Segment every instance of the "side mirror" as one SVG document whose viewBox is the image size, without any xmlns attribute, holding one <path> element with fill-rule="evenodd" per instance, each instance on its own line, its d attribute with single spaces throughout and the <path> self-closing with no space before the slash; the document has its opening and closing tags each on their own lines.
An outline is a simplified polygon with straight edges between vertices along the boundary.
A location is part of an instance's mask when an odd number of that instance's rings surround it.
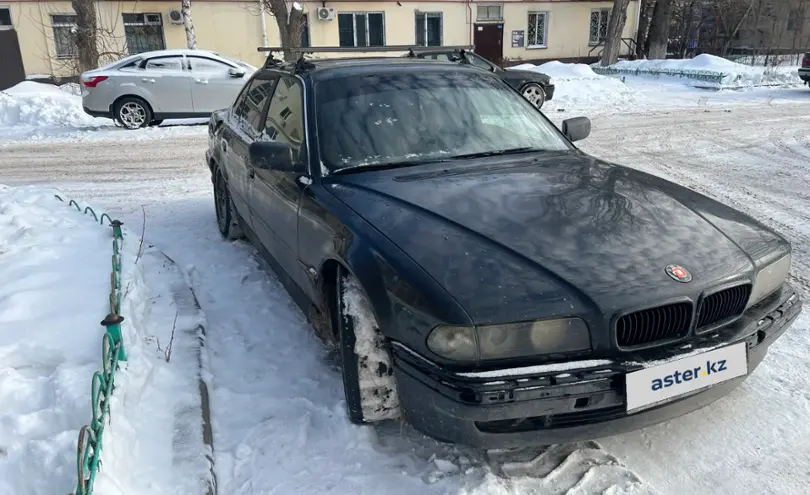
<svg viewBox="0 0 810 495">
<path fill-rule="evenodd" d="M 576 117 L 563 121 L 562 126 L 562 132 L 570 141 L 574 142 L 582 140 L 588 137 L 591 131 L 591 121 L 586 117 Z"/>
<path fill-rule="evenodd" d="M 228 72 L 231 77 L 237 78 L 241 78 L 245 75 L 245 71 L 237 68 L 230 68 Z"/>
<path fill-rule="evenodd" d="M 257 141 L 250 144 L 248 151 L 250 164 L 257 169 L 283 171 L 294 171 L 294 163 L 292 149 L 289 144 L 277 141 Z"/>
</svg>

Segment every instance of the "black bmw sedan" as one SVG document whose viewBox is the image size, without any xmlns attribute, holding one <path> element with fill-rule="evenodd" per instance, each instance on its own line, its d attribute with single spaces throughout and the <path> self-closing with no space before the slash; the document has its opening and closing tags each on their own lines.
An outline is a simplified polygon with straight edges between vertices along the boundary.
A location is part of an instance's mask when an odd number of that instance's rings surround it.
<svg viewBox="0 0 810 495">
<path fill-rule="evenodd" d="M 573 145 L 591 131 L 587 118 L 569 119 L 559 128 L 496 74 L 465 65 L 414 58 L 384 57 L 269 63 L 251 77 L 232 106 L 211 115 L 206 159 L 214 187 L 217 228 L 226 239 L 246 237 L 262 252 L 322 339 L 339 351 L 348 420 L 360 424 L 400 418 L 434 438 L 491 448 L 595 439 L 672 419 L 707 405 L 730 392 L 755 371 L 769 348 L 797 318 L 803 302 L 788 281 L 792 248 L 782 236 L 752 218 L 714 200 L 664 179 L 590 156 Z"/>
<path fill-rule="evenodd" d="M 548 75 L 532 71 L 512 69 L 504 69 L 470 50 L 457 49 L 451 50 L 429 50 L 425 49 L 415 52 L 413 56 L 425 59 L 434 60 L 453 61 L 471 65 L 478 68 L 492 72 L 520 92 L 528 100 L 538 108 L 541 108 L 546 101 L 553 99 L 555 87 Z"/>
</svg>

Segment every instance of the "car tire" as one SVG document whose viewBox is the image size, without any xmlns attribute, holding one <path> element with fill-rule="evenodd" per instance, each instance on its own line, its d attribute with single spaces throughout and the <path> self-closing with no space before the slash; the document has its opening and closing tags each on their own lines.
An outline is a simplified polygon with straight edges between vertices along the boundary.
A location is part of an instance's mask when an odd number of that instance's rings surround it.
<svg viewBox="0 0 810 495">
<path fill-rule="evenodd" d="M 241 226 L 240 219 L 234 208 L 228 189 L 227 183 L 222 173 L 216 169 L 214 184 L 214 193 L 215 209 L 218 229 L 223 238 L 230 240 L 236 240 L 244 237 L 244 232 Z"/>
<path fill-rule="evenodd" d="M 114 110 L 114 118 L 117 123 L 128 129 L 132 130 L 147 127 L 153 121 L 153 114 L 151 109 L 147 102 L 140 98 L 132 96 L 128 96 L 120 99 L 115 103 Z"/>
<path fill-rule="evenodd" d="M 545 103 L 546 97 L 545 91 L 541 85 L 534 83 L 530 83 L 523 86 L 521 90 L 521 94 L 531 103 L 538 109 L 542 108 L 543 104 Z"/>
<path fill-rule="evenodd" d="M 369 301 L 359 284 L 345 269 L 338 269 L 336 284 L 336 310 L 333 316 L 337 331 L 347 413 L 350 421 L 356 424 L 368 424 L 401 417 L 398 393 L 390 354 L 385 345 Z"/>
</svg>

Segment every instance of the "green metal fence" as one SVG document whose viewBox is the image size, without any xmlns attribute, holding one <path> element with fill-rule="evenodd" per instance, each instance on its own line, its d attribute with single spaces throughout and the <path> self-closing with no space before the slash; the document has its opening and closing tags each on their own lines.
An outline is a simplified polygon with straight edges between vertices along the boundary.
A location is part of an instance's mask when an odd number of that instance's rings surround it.
<svg viewBox="0 0 810 495">
<path fill-rule="evenodd" d="M 115 376 L 119 361 L 127 361 L 121 334 L 121 324 L 124 319 L 120 314 L 121 304 L 121 282 L 122 268 L 121 249 L 123 245 L 122 222 L 112 219 L 104 212 L 99 219 L 92 207 L 86 207 L 83 212 L 92 214 L 93 218 L 103 226 L 106 217 L 108 226 L 112 228 L 112 248 L 109 305 L 109 312 L 100 324 L 106 328 L 101 345 L 102 362 L 101 370 L 94 373 L 91 383 L 91 423 L 80 428 L 77 450 L 77 485 L 74 495 L 92 495 L 94 482 L 98 471 L 103 443 L 104 426 L 109 422 L 109 405 L 111 396 L 115 386 Z M 70 200 L 68 206 L 74 206 L 81 213 L 82 209 L 75 200 Z M 56 195 L 57 200 L 64 201 L 60 196 Z"/>
<path fill-rule="evenodd" d="M 723 83 L 730 84 L 735 81 L 727 81 L 730 75 L 720 72 L 712 71 L 690 70 L 646 68 L 642 69 L 625 68 L 611 67 L 612 66 L 605 67 L 597 65 L 590 66 L 594 72 L 601 75 L 640 75 L 667 76 L 685 78 L 706 82 L 721 84 Z"/>
</svg>

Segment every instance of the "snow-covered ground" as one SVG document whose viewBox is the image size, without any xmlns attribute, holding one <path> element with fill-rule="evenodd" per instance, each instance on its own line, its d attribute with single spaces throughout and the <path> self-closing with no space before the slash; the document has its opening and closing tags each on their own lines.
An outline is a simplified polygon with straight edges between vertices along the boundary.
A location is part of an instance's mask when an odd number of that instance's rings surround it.
<svg viewBox="0 0 810 495">
<path fill-rule="evenodd" d="M 91 420 L 90 384 L 94 372 L 102 370 L 101 346 L 104 329 L 99 323 L 109 311 L 112 230 L 54 197 L 56 191 L 31 187 L 0 187 L 0 393 L 0 494 L 49 495 L 73 491 L 76 486 L 76 452 L 79 429 Z M 207 465 L 203 456 L 202 414 L 188 416 L 187 411 L 200 411 L 196 363 L 186 358 L 197 340 L 180 332 L 199 324 L 193 312 L 174 318 L 178 312 L 170 288 L 169 267 L 151 248 L 139 253 L 139 237 L 127 231 L 122 249 L 123 269 L 122 331 L 128 359 L 116 375 L 116 388 L 111 403 L 111 422 L 104 433 L 103 467 L 96 481 L 96 493 L 119 495 L 154 493 L 155 488 L 172 487 L 167 493 L 203 493 L 198 487 L 207 480 Z M 184 469 L 184 476 L 176 477 L 172 469 Z M 173 343 L 171 355 L 164 351 Z"/>
<path fill-rule="evenodd" d="M 395 423 L 376 428 L 350 426 L 342 408 L 342 385 L 337 365 L 313 335 L 305 319 L 251 245 L 222 241 L 216 230 L 210 179 L 203 161 L 205 133 L 151 141 L 127 141 L 12 143 L 0 152 L 0 181 L 13 185 L 46 184 L 108 209 L 133 231 L 142 225 L 142 208 L 146 214 L 145 238 L 174 258 L 187 273 L 205 316 L 219 494 L 233 495 L 351 493 L 496 495 L 554 493 L 748 493 L 801 494 L 810 480 L 810 425 L 810 396 L 807 392 L 810 316 L 806 313 L 777 344 L 755 374 L 730 396 L 705 409 L 658 426 L 600 441 L 513 452 L 486 452 L 438 443 Z M 560 95 L 545 112 L 556 122 L 579 113 L 593 117 L 593 134 L 581 144 L 587 152 L 684 183 L 745 211 L 784 233 L 794 244 L 793 282 L 810 298 L 810 143 L 810 90 L 797 88 L 708 93 L 674 82 L 629 77 L 622 88 L 577 67 L 562 67 L 554 75 Z M 132 483 L 129 495 L 171 493 L 171 483 L 148 488 Z M 129 478 L 139 477 L 149 456 L 130 466 Z M 616 98 L 587 99 L 600 91 Z M 622 96 L 628 87 L 634 97 Z"/>
</svg>

